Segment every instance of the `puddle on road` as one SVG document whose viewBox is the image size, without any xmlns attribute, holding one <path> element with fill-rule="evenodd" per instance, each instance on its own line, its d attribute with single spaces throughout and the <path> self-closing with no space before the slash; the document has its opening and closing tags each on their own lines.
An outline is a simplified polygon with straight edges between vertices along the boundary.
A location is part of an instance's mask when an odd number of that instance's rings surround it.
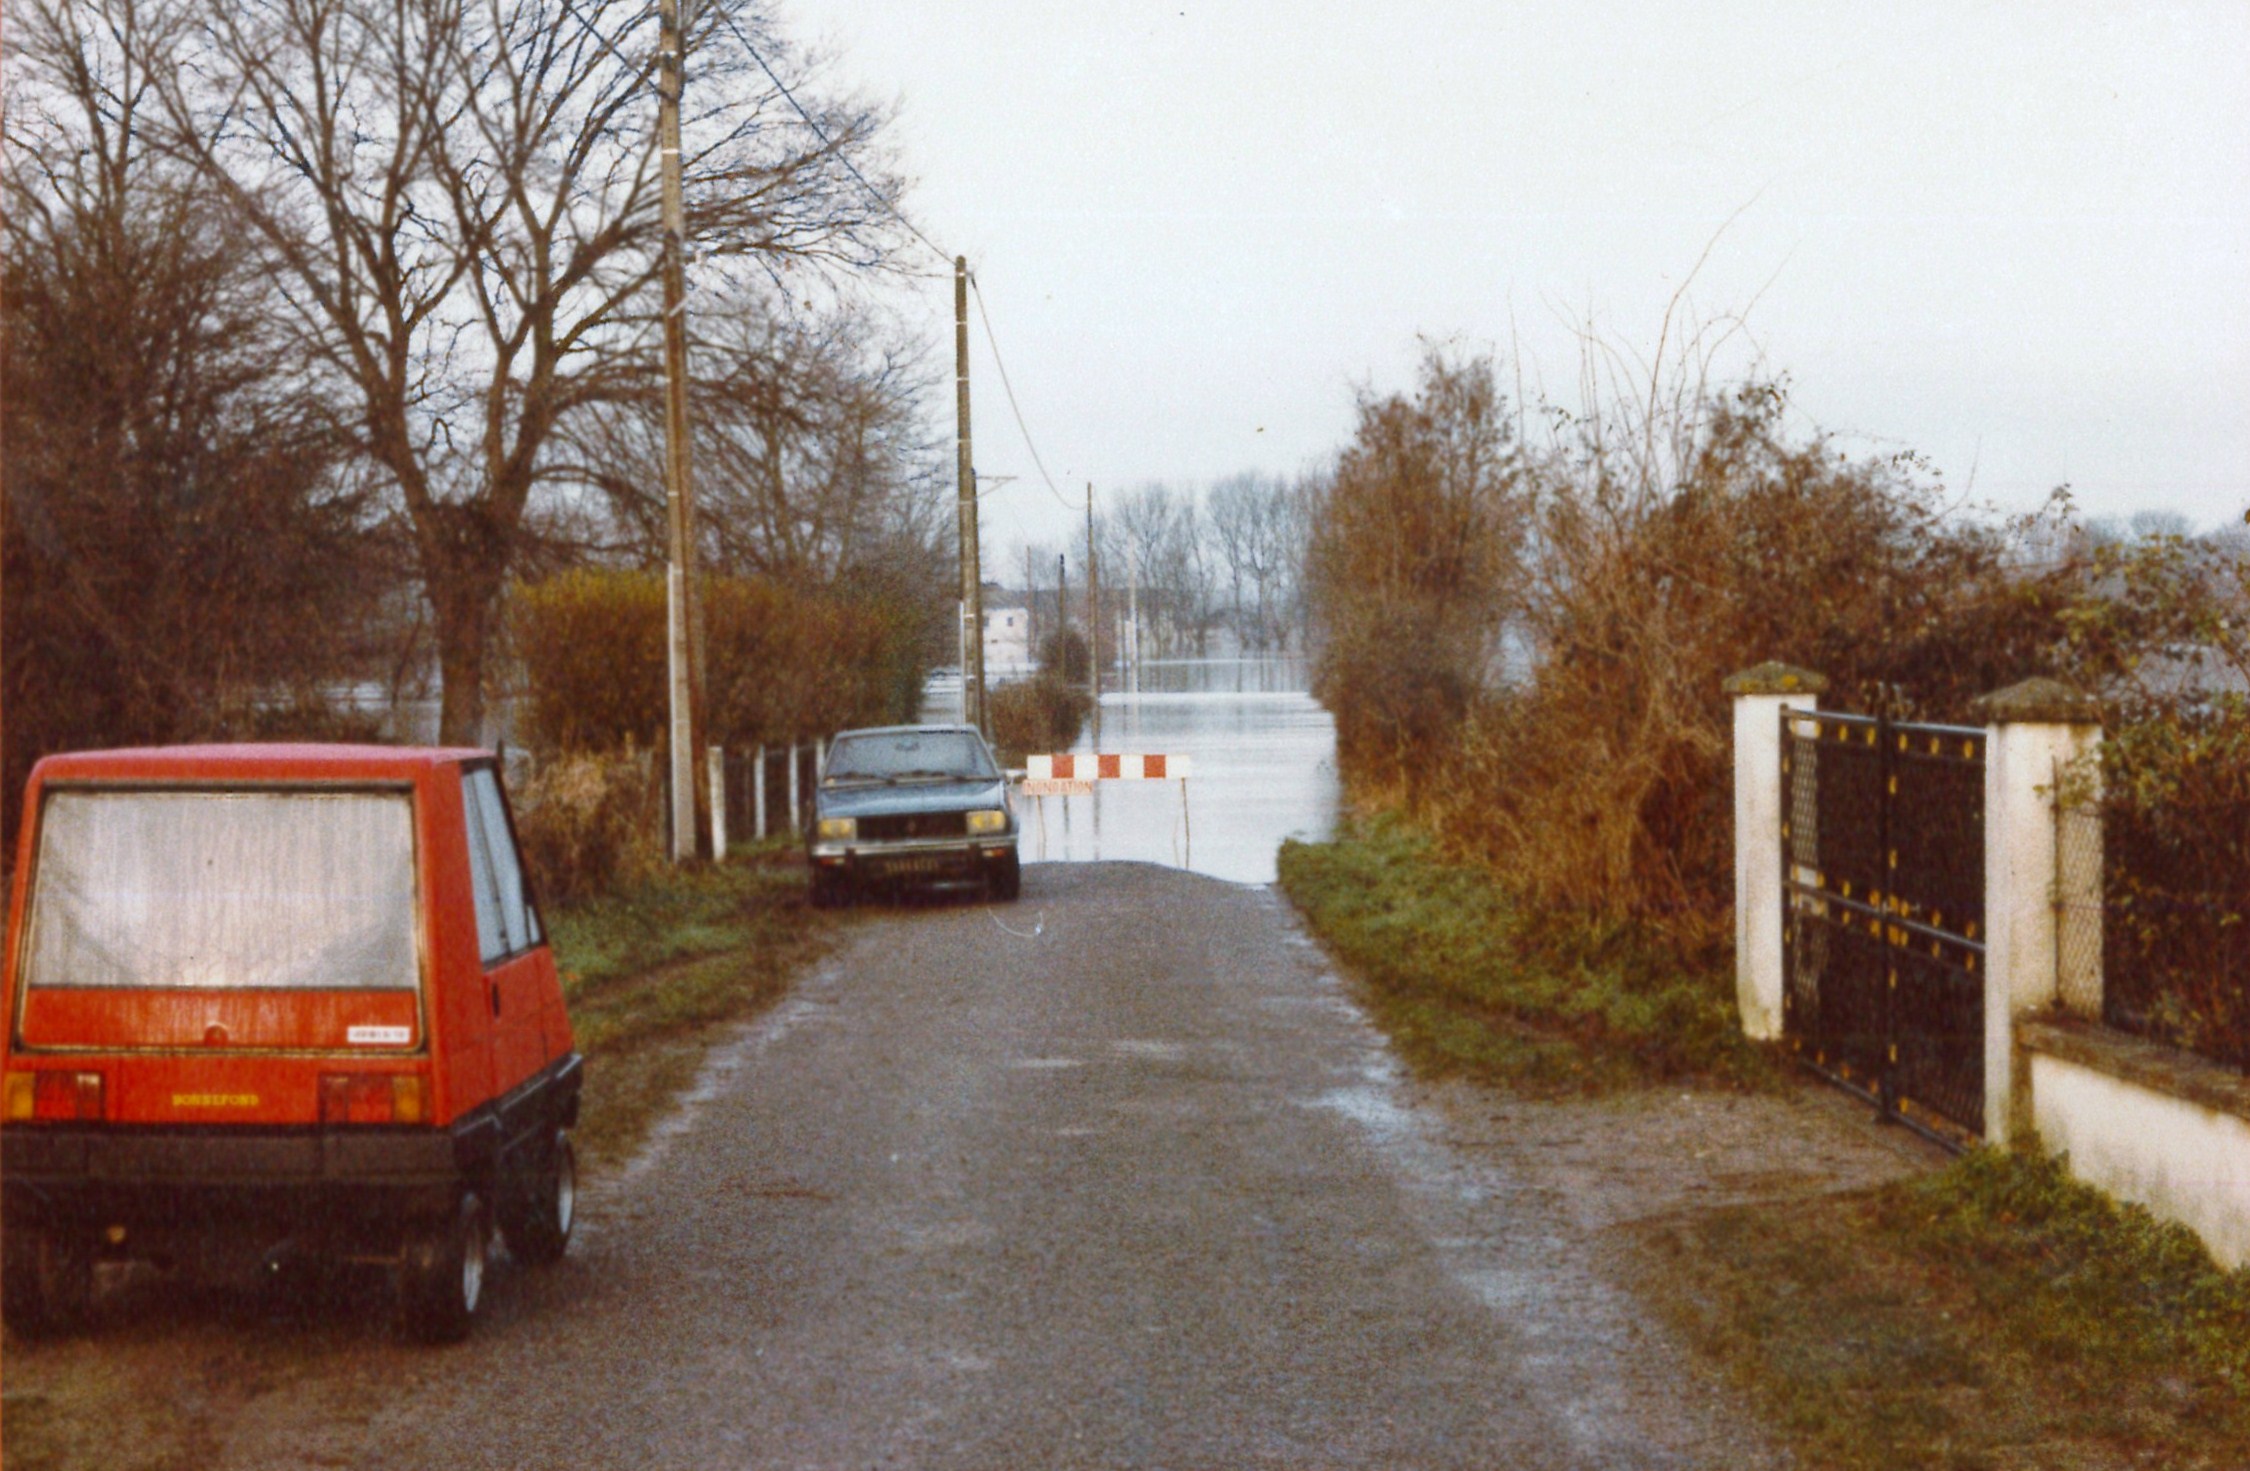
<svg viewBox="0 0 2250 1471">
<path fill-rule="evenodd" d="M 660 1163 L 678 1139 L 690 1132 L 711 1103 L 732 1089 L 739 1074 L 772 1047 L 796 1031 L 835 1023 L 838 1017 L 832 994 L 842 977 L 835 959 L 818 966 L 799 983 L 798 990 L 764 1015 L 736 1025 L 728 1036 L 708 1049 L 694 1083 L 657 1117 L 637 1151 L 618 1168 L 581 1180 L 582 1205 L 575 1235 L 584 1243 L 600 1239 L 606 1219 L 630 1220 L 638 1216 L 636 1183 Z"/>
<path fill-rule="evenodd" d="M 1678 1400 L 1684 1366 L 1658 1351 L 1634 1302 L 1600 1275 L 1588 1258 L 1589 1236 L 1562 1199 L 1457 1131 L 1446 1113 L 1414 1102 L 1411 1084 L 1375 1025 L 1353 1001 L 1344 981 L 1324 962 L 1308 961 L 1309 995 L 1338 1006 L 1355 1050 L 1336 1085 L 1296 1098 L 1297 1107 L 1345 1119 L 1401 1188 L 1442 1271 L 1525 1344 L 1519 1361 L 1539 1402 L 1563 1425 L 1585 1465 L 1663 1467 L 1706 1464 L 1705 1450 L 1682 1444 L 1651 1455 L 1650 1430 L 1658 1428 L 1740 1455 L 1743 1466 L 1772 1464 L 1761 1446 L 1741 1444 L 1720 1404 L 1701 1400 L 1690 1410 Z"/>
<path fill-rule="evenodd" d="M 1187 1060 L 1188 1046 L 1179 1042 L 1149 1039 L 1120 1039 L 1109 1043 L 1110 1052 L 1122 1058 L 1159 1063 L 1178 1063 Z"/>
</svg>

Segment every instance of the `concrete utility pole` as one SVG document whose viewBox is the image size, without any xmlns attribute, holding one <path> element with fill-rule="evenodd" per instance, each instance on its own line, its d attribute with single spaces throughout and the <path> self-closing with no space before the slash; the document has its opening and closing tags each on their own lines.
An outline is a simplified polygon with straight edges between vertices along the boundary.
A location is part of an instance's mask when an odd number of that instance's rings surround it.
<svg viewBox="0 0 2250 1471">
<path fill-rule="evenodd" d="M 662 252 L 661 272 L 665 374 L 666 484 L 668 523 L 668 649 L 672 856 L 676 863 L 695 857 L 700 842 L 694 759 L 701 732 L 699 639 L 695 638 L 694 559 L 695 550 L 687 395 L 687 353 L 684 316 L 684 191 L 682 177 L 680 104 L 683 87 L 683 37 L 679 0 L 661 0 L 659 98 Z"/>
<path fill-rule="evenodd" d="M 1058 553 L 1058 579 L 1057 616 L 1055 622 L 1054 637 L 1060 641 L 1069 632 L 1067 558 L 1066 554 Z M 1058 659 L 1062 660 L 1066 678 L 1067 660 L 1062 644 L 1058 641 Z"/>
<path fill-rule="evenodd" d="M 1101 686 L 1100 631 L 1100 611 L 1092 497 L 1093 489 L 1090 481 L 1086 488 L 1086 548 L 1087 614 L 1090 674 L 1089 691 L 1098 704 Z"/>
<path fill-rule="evenodd" d="M 957 380 L 957 469 L 961 595 L 964 625 L 963 722 L 984 729 L 987 724 L 982 613 L 975 474 L 972 453 L 969 377 L 968 272 L 965 257 L 956 257 L 955 286 Z"/>
<path fill-rule="evenodd" d="M 1093 488 L 1090 481 L 1086 489 L 1086 516 L 1087 538 L 1086 563 L 1090 693 L 1093 699 L 1093 721 L 1096 749 L 1099 749 L 1100 723 L 1101 657 L 1100 639 L 1101 625 L 1092 497 Z"/>
</svg>

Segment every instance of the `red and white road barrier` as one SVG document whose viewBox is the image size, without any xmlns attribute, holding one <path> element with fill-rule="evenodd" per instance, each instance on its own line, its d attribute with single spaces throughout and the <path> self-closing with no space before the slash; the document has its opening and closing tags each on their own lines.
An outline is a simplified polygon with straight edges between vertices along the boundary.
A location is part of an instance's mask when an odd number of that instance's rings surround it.
<svg viewBox="0 0 2250 1471">
<path fill-rule="evenodd" d="M 1182 755 L 1144 754 L 1074 754 L 1034 755 L 1026 757 L 1026 778 L 1039 781 L 1184 779 L 1190 775 L 1189 757 Z"/>
<path fill-rule="evenodd" d="M 1027 756 L 1021 791 L 1026 798 L 1093 796 L 1099 781 L 1178 781 L 1180 823 L 1175 833 L 1175 857 L 1185 864 L 1185 844 L 1192 842 L 1187 813 L 1190 760 L 1185 755 L 1072 753 Z M 1043 801 L 1038 804 L 1041 859 L 1046 857 L 1045 810 Z M 1099 810 L 1097 806 L 1095 856 L 1099 858 Z"/>
</svg>

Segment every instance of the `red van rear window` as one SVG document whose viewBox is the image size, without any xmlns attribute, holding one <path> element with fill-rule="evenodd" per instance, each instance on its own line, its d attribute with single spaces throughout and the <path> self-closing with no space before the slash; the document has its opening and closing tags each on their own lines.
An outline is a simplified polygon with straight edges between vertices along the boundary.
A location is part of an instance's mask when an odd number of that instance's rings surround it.
<svg viewBox="0 0 2250 1471">
<path fill-rule="evenodd" d="M 205 791 L 51 789 L 43 805 L 27 935 L 26 982 L 31 987 L 301 988 L 412 989 L 418 984 L 412 797 L 407 792 Z"/>
</svg>

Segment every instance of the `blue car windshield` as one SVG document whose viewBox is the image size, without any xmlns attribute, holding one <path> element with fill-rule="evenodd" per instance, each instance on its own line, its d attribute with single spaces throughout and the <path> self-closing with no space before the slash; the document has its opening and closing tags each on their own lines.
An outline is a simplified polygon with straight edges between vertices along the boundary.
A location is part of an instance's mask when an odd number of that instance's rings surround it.
<svg viewBox="0 0 2250 1471">
<path fill-rule="evenodd" d="M 832 782 L 932 779 L 997 779 L 999 774 L 983 741 L 971 731 L 909 731 L 839 737 L 831 747 L 823 779 Z"/>
</svg>

